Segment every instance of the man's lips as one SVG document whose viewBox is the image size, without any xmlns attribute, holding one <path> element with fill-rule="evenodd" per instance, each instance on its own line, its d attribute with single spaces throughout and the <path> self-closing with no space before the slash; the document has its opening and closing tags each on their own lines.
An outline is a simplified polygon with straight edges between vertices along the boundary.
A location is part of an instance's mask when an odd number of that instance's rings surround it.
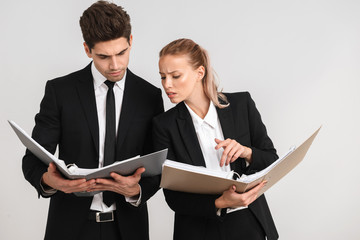
<svg viewBox="0 0 360 240">
<path fill-rule="evenodd" d="M 120 71 L 109 72 L 109 75 L 113 76 L 117 76 L 121 74 L 122 72 L 122 70 L 118 70 Z"/>
</svg>

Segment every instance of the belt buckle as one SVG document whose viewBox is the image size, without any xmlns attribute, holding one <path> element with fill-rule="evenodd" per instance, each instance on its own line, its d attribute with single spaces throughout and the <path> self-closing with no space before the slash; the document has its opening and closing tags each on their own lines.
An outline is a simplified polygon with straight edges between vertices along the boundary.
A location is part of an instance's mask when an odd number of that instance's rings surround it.
<svg viewBox="0 0 360 240">
<path fill-rule="evenodd" d="M 100 223 L 103 222 L 109 222 L 114 221 L 114 218 L 113 211 L 105 213 L 97 212 L 96 215 L 96 222 Z M 102 220 L 101 215 L 105 215 L 106 213 L 106 215 L 111 214 L 111 218 L 107 219 L 103 219 Z"/>
</svg>

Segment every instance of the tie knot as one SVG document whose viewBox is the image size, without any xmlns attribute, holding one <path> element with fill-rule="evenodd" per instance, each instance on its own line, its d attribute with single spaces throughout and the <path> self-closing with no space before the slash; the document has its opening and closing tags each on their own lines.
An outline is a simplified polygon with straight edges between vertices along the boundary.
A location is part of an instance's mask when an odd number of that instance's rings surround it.
<svg viewBox="0 0 360 240">
<path fill-rule="evenodd" d="M 114 82 L 107 80 L 104 82 L 108 87 L 110 89 L 112 89 L 114 86 L 115 82 Z"/>
</svg>

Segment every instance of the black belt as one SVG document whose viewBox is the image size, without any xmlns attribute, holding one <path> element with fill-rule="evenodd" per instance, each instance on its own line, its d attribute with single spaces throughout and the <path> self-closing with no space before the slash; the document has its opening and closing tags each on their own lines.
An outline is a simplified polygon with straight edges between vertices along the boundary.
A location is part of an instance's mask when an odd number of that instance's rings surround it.
<svg viewBox="0 0 360 240">
<path fill-rule="evenodd" d="M 89 213 L 89 220 L 95 220 L 97 222 L 110 222 L 114 221 L 114 211 L 108 212 L 99 212 L 93 211 Z"/>
</svg>

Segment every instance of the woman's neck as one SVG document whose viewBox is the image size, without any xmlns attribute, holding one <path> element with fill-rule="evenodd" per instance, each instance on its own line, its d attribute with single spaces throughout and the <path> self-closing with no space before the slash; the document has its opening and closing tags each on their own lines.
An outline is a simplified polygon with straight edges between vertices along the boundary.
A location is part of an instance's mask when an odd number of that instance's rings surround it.
<svg viewBox="0 0 360 240">
<path fill-rule="evenodd" d="M 197 95 L 196 99 L 186 100 L 185 101 L 186 104 L 202 119 L 204 119 L 209 109 L 210 104 L 210 100 L 204 93 L 202 94 Z"/>
</svg>

